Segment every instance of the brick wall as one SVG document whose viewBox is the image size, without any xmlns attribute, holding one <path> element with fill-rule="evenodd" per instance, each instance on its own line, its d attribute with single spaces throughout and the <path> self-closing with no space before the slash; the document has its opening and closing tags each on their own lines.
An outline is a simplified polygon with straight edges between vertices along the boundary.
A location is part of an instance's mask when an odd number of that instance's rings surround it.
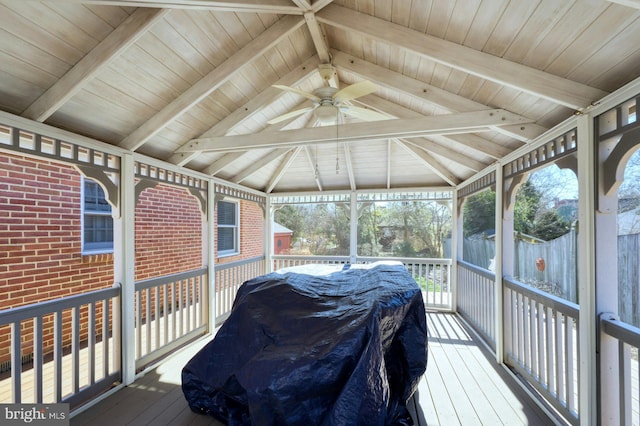
<svg viewBox="0 0 640 426">
<path fill-rule="evenodd" d="M 6 309 L 102 288 L 113 286 L 113 254 L 81 255 L 81 176 L 72 166 L 2 153 L 0 157 L 0 310 Z M 136 207 L 136 280 L 160 276 L 202 267 L 202 215 L 197 201 L 185 189 L 163 185 L 143 191 Z M 0 370 L 9 360 L 10 327 L 0 327 Z M 27 356 L 33 348 L 32 326 L 31 322 L 22 324 L 23 356 Z M 43 323 L 45 352 L 53 346 L 52 319 L 49 315 Z M 70 342 L 70 313 L 66 311 L 63 319 L 65 342 Z M 97 330 L 101 328 L 101 315 L 97 316 Z M 87 330 L 81 329 L 81 338 L 86 340 Z M 81 320 L 87 315 L 84 309 Z"/>
<path fill-rule="evenodd" d="M 154 188 L 149 188 L 142 192 L 135 210 L 135 233 L 136 237 L 135 246 L 136 255 L 135 276 L 136 281 L 201 268 L 203 264 L 202 255 L 202 238 L 203 218 L 198 201 L 184 189 L 167 185 L 159 185 Z"/>
<path fill-rule="evenodd" d="M 111 255 L 81 256 L 81 220 L 80 191 L 81 179 L 79 173 L 70 166 L 11 155 L 1 154 L 0 159 L 0 310 L 67 296 L 73 294 L 111 286 L 113 282 L 113 260 Z M 9 327 L 0 327 L 0 364 L 9 360 Z M 27 354 L 32 346 L 32 323 L 22 323 L 23 354 Z M 43 328 L 45 347 L 50 346 L 52 339 L 52 317 L 46 317 Z M 66 333 L 70 328 L 70 314 L 66 313 L 63 319 Z M 82 329 L 84 336 L 87 330 Z"/>
</svg>

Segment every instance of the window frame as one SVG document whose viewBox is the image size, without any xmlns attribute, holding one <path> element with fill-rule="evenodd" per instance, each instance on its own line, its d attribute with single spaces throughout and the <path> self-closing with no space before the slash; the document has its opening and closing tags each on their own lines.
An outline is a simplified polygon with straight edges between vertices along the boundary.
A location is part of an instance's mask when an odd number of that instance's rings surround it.
<svg viewBox="0 0 640 426">
<path fill-rule="evenodd" d="M 216 224 L 217 228 L 216 243 L 216 250 L 218 258 L 227 257 L 237 255 L 241 253 L 240 246 L 240 204 L 239 200 L 225 200 L 217 201 L 216 210 L 216 217 L 217 219 Z M 225 203 L 234 206 L 234 217 L 235 223 L 231 225 L 227 224 L 220 224 L 218 215 L 220 210 L 220 203 Z M 233 229 L 233 248 L 229 249 L 220 250 L 220 228 Z"/>
<path fill-rule="evenodd" d="M 100 254 L 113 253 L 114 249 L 113 226 L 112 207 L 108 203 L 105 196 L 104 200 L 110 208 L 107 210 L 87 210 L 86 195 L 87 184 L 96 185 L 98 188 L 103 189 L 95 180 L 81 176 L 81 200 L 80 204 L 81 210 L 81 252 L 83 255 Z M 111 240 L 106 242 L 87 242 L 85 236 L 87 223 L 86 216 L 99 217 L 109 217 L 111 220 Z"/>
</svg>

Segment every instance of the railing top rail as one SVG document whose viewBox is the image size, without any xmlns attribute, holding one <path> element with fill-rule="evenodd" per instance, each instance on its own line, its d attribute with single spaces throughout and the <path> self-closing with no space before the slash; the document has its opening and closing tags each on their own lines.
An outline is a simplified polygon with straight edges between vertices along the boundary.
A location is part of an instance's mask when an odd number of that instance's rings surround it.
<svg viewBox="0 0 640 426">
<path fill-rule="evenodd" d="M 41 316 L 94 302 L 119 296 L 121 291 L 120 285 L 116 283 L 113 287 L 89 292 L 66 297 L 8 309 L 0 312 L 0 325 L 4 325 L 13 323 L 36 317 Z"/>
<path fill-rule="evenodd" d="M 325 255 L 321 256 L 313 255 L 274 255 L 271 257 L 275 260 L 284 260 L 289 259 L 300 260 L 304 259 L 305 260 L 309 259 L 310 260 L 314 259 L 321 260 L 349 260 L 349 256 L 337 256 Z"/>
<path fill-rule="evenodd" d="M 265 255 L 262 255 L 251 258 L 225 263 L 215 265 L 215 270 L 218 271 L 232 268 L 252 263 L 265 260 Z"/>
<path fill-rule="evenodd" d="M 483 277 L 491 280 L 495 280 L 495 273 L 486 269 L 482 268 L 478 266 L 462 260 L 458 259 L 457 262 L 458 266 L 471 271 Z"/>
<path fill-rule="evenodd" d="M 601 322 L 602 326 L 602 331 L 607 334 L 618 339 L 623 342 L 640 349 L 640 328 L 631 325 L 616 319 L 606 318 L 602 318 Z"/>
<path fill-rule="evenodd" d="M 452 264 L 452 260 L 448 258 L 421 258 L 399 257 L 378 257 L 360 256 L 356 258 L 359 261 L 397 261 L 401 262 L 405 264 L 439 264 L 450 265 Z"/>
<path fill-rule="evenodd" d="M 158 277 L 145 280 L 137 281 L 135 284 L 135 290 L 138 291 L 178 281 L 180 281 L 200 276 L 207 273 L 208 269 L 207 267 L 175 274 Z"/>
<path fill-rule="evenodd" d="M 570 317 L 575 319 L 579 319 L 579 306 L 576 304 L 553 295 L 546 293 L 517 281 L 510 277 L 504 277 L 503 279 L 505 286 L 523 294 L 524 294 L 530 298 Z"/>
</svg>

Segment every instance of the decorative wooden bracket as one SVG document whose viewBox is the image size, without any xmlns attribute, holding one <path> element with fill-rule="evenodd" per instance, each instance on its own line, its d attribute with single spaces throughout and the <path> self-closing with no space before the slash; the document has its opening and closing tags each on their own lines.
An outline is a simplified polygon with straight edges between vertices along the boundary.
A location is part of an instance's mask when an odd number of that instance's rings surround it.
<svg viewBox="0 0 640 426">
<path fill-rule="evenodd" d="M 119 203 L 119 187 L 111 180 L 110 173 L 106 171 L 102 168 L 97 166 L 76 164 L 73 166 L 86 178 L 92 179 L 98 183 L 105 192 L 106 201 L 111 205 L 113 211 L 118 217 L 120 216 Z"/>
</svg>

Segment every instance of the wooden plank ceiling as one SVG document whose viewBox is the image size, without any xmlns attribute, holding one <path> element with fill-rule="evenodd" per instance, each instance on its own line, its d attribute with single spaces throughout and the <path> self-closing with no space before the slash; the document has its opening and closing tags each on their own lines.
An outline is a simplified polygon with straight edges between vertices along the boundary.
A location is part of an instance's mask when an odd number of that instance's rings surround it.
<svg viewBox="0 0 640 426">
<path fill-rule="evenodd" d="M 640 76 L 640 0 L 251 0 L 247 1 L 173 0 L 0 0 L 0 109 L 269 193 L 316 191 L 447 187 L 458 183 L 576 113 L 582 112 L 607 94 Z M 308 92 L 327 85 L 340 89 L 365 80 L 375 83 L 374 92 L 343 102 L 344 108 L 358 107 L 378 112 L 374 120 L 339 113 L 337 125 L 320 123 L 310 99 L 272 86 L 284 85 Z M 305 107 L 309 111 L 275 124 L 267 123 L 279 115 Z"/>
</svg>

